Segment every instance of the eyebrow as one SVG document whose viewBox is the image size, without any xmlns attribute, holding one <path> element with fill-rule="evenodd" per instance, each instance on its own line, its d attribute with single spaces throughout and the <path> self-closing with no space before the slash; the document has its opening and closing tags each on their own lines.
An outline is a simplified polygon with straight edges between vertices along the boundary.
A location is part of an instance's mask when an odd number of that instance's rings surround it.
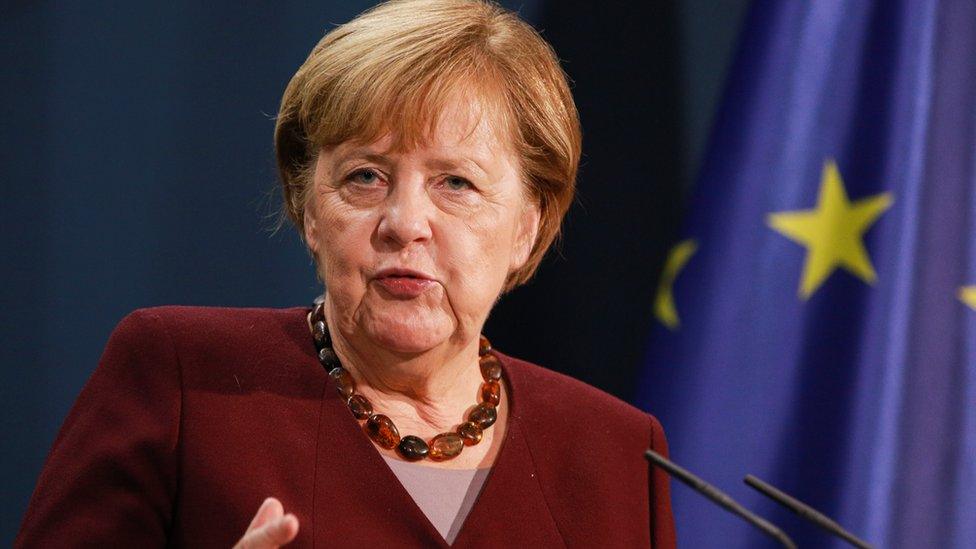
<svg viewBox="0 0 976 549">
<path fill-rule="evenodd" d="M 486 177 L 489 175 L 488 170 L 479 162 L 476 159 L 464 157 L 453 158 L 451 157 L 433 158 L 428 160 L 424 163 L 425 167 L 436 169 L 448 169 L 462 168 L 467 166 L 477 170 Z M 356 160 L 364 160 L 378 164 L 389 165 L 391 162 L 387 155 L 371 152 L 370 149 L 362 148 L 358 148 L 350 151 L 339 158 L 337 165 L 340 169 L 344 169 L 345 165 Z"/>
<path fill-rule="evenodd" d="M 383 164 L 388 163 L 388 159 L 384 155 L 375 153 L 370 153 L 368 149 L 361 149 L 354 149 L 343 155 L 338 159 L 337 166 L 343 166 L 351 161 L 363 159 L 371 162 Z"/>
<path fill-rule="evenodd" d="M 436 158 L 424 163 L 429 167 L 437 169 L 450 169 L 460 167 L 467 165 L 476 169 L 484 176 L 488 176 L 487 170 L 476 160 L 468 158 L 453 159 L 447 158 L 440 159 Z"/>
</svg>

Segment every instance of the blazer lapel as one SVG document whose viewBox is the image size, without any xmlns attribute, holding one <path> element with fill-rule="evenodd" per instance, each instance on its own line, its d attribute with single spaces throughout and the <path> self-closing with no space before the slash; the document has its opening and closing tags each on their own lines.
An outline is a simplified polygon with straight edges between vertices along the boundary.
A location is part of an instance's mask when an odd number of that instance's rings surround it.
<svg viewBox="0 0 976 549">
<path fill-rule="evenodd" d="M 463 525 L 455 542 L 454 547 L 499 547 L 503 546 L 546 547 L 561 547 L 565 545 L 543 495 L 532 457 L 516 414 L 511 413 L 504 443 L 480 494 Z"/>
<path fill-rule="evenodd" d="M 446 547 L 444 541 L 413 501 L 362 431 L 358 423 L 351 415 L 330 382 L 323 399 L 316 453 L 316 465 L 314 474 L 315 494 L 313 503 L 314 525 L 314 546 L 327 547 L 365 546 L 375 543 L 408 547 Z"/>
<path fill-rule="evenodd" d="M 455 542 L 455 547 L 481 547 L 520 546 L 541 548 L 564 547 L 565 543 L 543 494 L 537 469 L 538 463 L 532 453 L 522 422 L 523 415 L 533 411 L 524 409 L 529 389 L 517 372 L 508 366 L 506 357 L 500 354 L 509 405 L 508 425 L 503 444 L 479 497 L 476 501 Z"/>
</svg>

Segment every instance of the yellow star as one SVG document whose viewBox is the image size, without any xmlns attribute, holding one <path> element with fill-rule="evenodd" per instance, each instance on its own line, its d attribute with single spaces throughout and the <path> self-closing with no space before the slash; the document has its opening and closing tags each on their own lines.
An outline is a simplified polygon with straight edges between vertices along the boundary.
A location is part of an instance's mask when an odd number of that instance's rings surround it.
<svg viewBox="0 0 976 549">
<path fill-rule="evenodd" d="M 676 330 L 680 325 L 680 320 L 674 303 L 673 290 L 673 285 L 677 276 L 697 250 L 697 244 L 695 240 L 689 239 L 679 243 L 670 250 L 660 279 L 654 305 L 654 315 L 663 325 L 672 330 Z"/>
<path fill-rule="evenodd" d="M 965 304 L 974 310 L 976 310 L 976 286 L 965 286 L 961 287 L 958 293 L 958 298 Z"/>
<path fill-rule="evenodd" d="M 774 213 L 767 216 L 767 223 L 773 229 L 807 248 L 807 252 L 799 292 L 803 299 L 808 299 L 837 268 L 841 267 L 870 285 L 877 277 L 863 242 L 863 236 L 874 223 L 893 203 L 892 193 L 884 193 L 850 202 L 835 161 L 828 159 L 824 165 L 816 209 Z"/>
</svg>

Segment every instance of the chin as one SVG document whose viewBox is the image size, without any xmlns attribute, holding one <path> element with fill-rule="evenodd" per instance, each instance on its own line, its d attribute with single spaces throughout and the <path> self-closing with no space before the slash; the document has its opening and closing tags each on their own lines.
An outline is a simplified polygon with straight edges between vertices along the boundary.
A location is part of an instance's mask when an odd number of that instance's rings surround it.
<svg viewBox="0 0 976 549">
<path fill-rule="evenodd" d="M 377 326 L 375 330 L 370 330 L 372 339 L 381 347 L 393 352 L 413 354 L 425 352 L 446 341 L 449 337 L 433 337 L 428 333 L 418 332 L 415 328 L 383 327 Z"/>
<path fill-rule="evenodd" d="M 426 314 L 410 314 L 406 311 L 398 312 L 394 310 L 371 315 L 365 319 L 364 327 L 370 338 L 379 346 L 394 352 L 403 353 L 420 353 L 434 348 L 448 340 L 454 332 L 454 323 L 442 313 Z"/>
</svg>

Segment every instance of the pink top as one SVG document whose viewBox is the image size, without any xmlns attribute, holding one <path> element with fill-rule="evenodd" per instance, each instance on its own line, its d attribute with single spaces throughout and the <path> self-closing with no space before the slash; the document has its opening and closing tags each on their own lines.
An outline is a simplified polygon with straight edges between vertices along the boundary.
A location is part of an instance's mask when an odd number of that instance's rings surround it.
<svg viewBox="0 0 976 549">
<path fill-rule="evenodd" d="M 412 498 L 448 544 L 453 543 L 484 484 L 491 468 L 473 469 L 444 469 L 407 462 L 383 456 L 387 464 Z"/>
</svg>

